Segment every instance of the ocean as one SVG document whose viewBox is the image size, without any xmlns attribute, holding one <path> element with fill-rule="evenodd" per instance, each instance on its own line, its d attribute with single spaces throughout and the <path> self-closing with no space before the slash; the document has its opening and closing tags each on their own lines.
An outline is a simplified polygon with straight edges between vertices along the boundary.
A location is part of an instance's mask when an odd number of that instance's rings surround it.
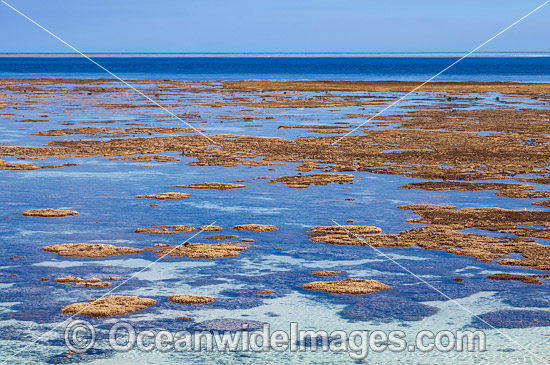
<svg viewBox="0 0 550 365">
<path fill-rule="evenodd" d="M 344 56 L 336 55 L 245 55 L 174 55 L 170 56 L 156 55 L 136 55 L 131 57 L 122 55 L 90 55 L 94 60 L 107 69 L 122 78 L 133 79 L 211 80 L 273 79 L 344 80 L 380 80 L 425 81 L 441 71 L 459 59 L 462 55 L 400 55 L 362 56 L 354 55 Z M 550 57 L 544 56 L 525 55 L 519 56 L 511 55 L 467 57 L 433 81 L 505 81 L 528 82 L 550 82 Z M 0 78 L 95 78 L 110 77 L 107 73 L 86 59 L 80 56 L 45 55 L 39 56 L 21 56 L 14 55 L 0 57 Z"/>
</svg>

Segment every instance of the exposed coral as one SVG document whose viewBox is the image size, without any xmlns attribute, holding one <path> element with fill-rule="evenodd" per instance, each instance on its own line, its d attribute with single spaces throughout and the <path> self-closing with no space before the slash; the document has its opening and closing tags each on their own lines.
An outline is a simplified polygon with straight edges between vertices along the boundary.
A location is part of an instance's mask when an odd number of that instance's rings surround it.
<svg viewBox="0 0 550 365">
<path fill-rule="evenodd" d="M 327 185 L 331 183 L 337 183 L 341 184 L 348 183 L 352 183 L 354 179 L 354 176 L 349 174 L 308 174 L 310 175 L 286 176 L 276 178 L 270 181 L 270 183 L 275 183 L 280 182 L 292 188 L 306 188 L 312 185 Z"/>
<path fill-rule="evenodd" d="M 65 244 L 58 244 L 47 246 L 42 248 L 43 251 L 56 253 L 60 256 L 89 257 L 87 258 L 101 258 L 126 254 L 131 254 L 144 252 L 146 250 L 129 247 L 121 247 L 105 244 L 70 243 Z"/>
<path fill-rule="evenodd" d="M 92 317 L 106 317 L 119 316 L 145 309 L 152 305 L 156 304 L 155 300 L 147 298 L 142 298 L 135 296 L 106 296 L 108 297 L 90 299 L 88 302 L 81 302 L 72 304 L 62 307 L 61 312 L 62 314 L 71 315 L 80 315 Z"/>
<path fill-rule="evenodd" d="M 210 102 L 200 102 L 196 104 L 217 107 L 232 106 L 239 107 L 270 108 L 308 108 L 331 107 L 346 106 L 369 105 L 380 105 L 386 103 L 382 100 L 348 100 L 336 98 L 328 98 L 325 97 L 321 98 L 298 99 L 290 98 L 277 98 L 272 100 L 260 101 L 232 101 Z"/>
<path fill-rule="evenodd" d="M 451 210 L 457 207 L 446 205 L 419 205 L 400 207 L 404 209 L 412 210 L 424 217 L 424 219 L 411 219 L 410 222 L 419 223 L 428 223 L 427 227 L 404 231 L 397 234 L 382 234 L 362 235 L 354 233 L 322 236 L 323 231 L 316 232 L 310 240 L 314 242 L 323 242 L 329 244 L 380 247 L 408 247 L 416 245 L 424 249 L 430 249 L 443 250 L 452 254 L 473 257 L 481 261 L 490 262 L 496 262 L 502 265 L 522 266 L 545 270 L 550 270 L 550 246 L 538 244 L 531 239 L 514 237 L 493 237 L 477 234 L 461 233 L 459 229 L 476 227 L 493 230 L 501 229 L 519 234 L 542 236 L 548 233 L 548 229 L 524 228 L 511 229 L 517 224 L 526 225 L 532 224 L 541 225 L 548 225 L 545 220 L 550 216 L 550 212 L 536 211 L 512 211 L 495 208 L 489 209 L 478 208 L 455 210 Z M 508 254 L 521 254 L 521 258 L 517 259 L 507 258 Z M 452 215 L 461 211 L 457 216 Z"/>
<path fill-rule="evenodd" d="M 206 182 L 198 184 L 176 185 L 172 187 L 179 188 L 204 189 L 225 190 L 229 190 L 239 188 L 243 188 L 247 186 L 240 184 L 224 183 L 210 182 L 212 183 Z"/>
<path fill-rule="evenodd" d="M 261 289 L 256 292 L 259 294 L 269 294 L 273 293 L 273 290 L 271 289 Z"/>
<path fill-rule="evenodd" d="M 79 277 L 69 276 L 54 279 L 55 282 L 60 283 L 71 283 L 78 286 L 90 287 L 99 288 L 103 288 L 111 286 L 111 282 L 105 282 L 100 279 L 96 278 L 87 279 L 83 279 Z"/>
<path fill-rule="evenodd" d="M 510 196 L 513 194 L 523 193 L 524 190 L 534 190 L 533 186 L 525 184 L 499 183 L 477 182 L 441 181 L 425 181 L 427 182 L 409 183 L 399 187 L 405 189 L 419 189 L 431 191 L 448 191 L 452 190 L 463 191 L 472 191 L 495 190 L 502 191 L 504 195 L 500 196 Z"/>
<path fill-rule="evenodd" d="M 322 291 L 327 293 L 338 294 L 351 294 L 355 295 L 362 294 L 369 294 L 377 292 L 381 290 L 387 290 L 392 289 L 392 287 L 375 280 L 368 280 L 348 278 L 343 280 L 330 282 L 331 281 L 322 281 L 314 282 L 302 285 L 302 288 L 312 290 Z"/>
<path fill-rule="evenodd" d="M 311 274 L 316 276 L 323 277 L 328 277 L 337 275 L 341 273 L 341 271 L 322 270 L 318 271 L 311 272 Z"/>
<path fill-rule="evenodd" d="M 418 82 L 402 81 L 354 81 L 324 80 L 307 81 L 295 80 L 283 81 L 261 80 L 240 80 L 238 81 L 223 81 L 222 85 L 226 89 L 233 92 L 272 91 L 332 92 L 338 91 L 341 92 L 408 92 L 418 86 Z M 422 91 L 427 92 L 449 93 L 456 92 L 496 92 L 510 94 L 517 94 L 550 93 L 550 85 L 546 84 L 506 82 L 435 82 L 424 85 Z"/>
<path fill-rule="evenodd" d="M 545 201 L 540 201 L 532 203 L 534 205 L 536 205 L 546 207 L 550 207 L 550 200 L 543 200 Z"/>
<path fill-rule="evenodd" d="M 175 162 L 180 161 L 180 159 L 168 156 L 160 155 L 140 155 L 136 156 L 127 156 L 123 157 L 109 158 L 109 160 L 124 160 L 136 162 Z"/>
<path fill-rule="evenodd" d="M 163 193 L 156 195 L 152 194 L 143 196 L 141 195 L 136 197 L 139 198 L 147 198 L 161 200 L 171 200 L 186 199 L 190 197 L 190 194 L 173 192 L 165 192 L 167 193 Z"/>
<path fill-rule="evenodd" d="M 230 229 L 240 231 L 246 231 L 263 232 L 267 232 L 279 230 L 276 226 L 272 225 L 256 224 L 244 224 L 242 225 L 237 225 L 230 228 Z"/>
<path fill-rule="evenodd" d="M 526 210 L 513 210 L 498 208 L 466 208 L 455 210 L 451 209 L 447 206 L 440 206 L 436 205 L 430 206 L 411 205 L 398 207 L 402 209 L 412 210 L 423 218 L 410 219 L 408 222 L 415 223 L 424 223 L 433 226 L 444 226 L 450 229 L 460 230 L 470 228 L 479 228 L 492 231 L 496 231 L 508 233 L 513 233 L 519 236 L 526 236 L 538 238 L 550 238 L 550 212 L 546 211 Z M 522 228 L 529 225 L 541 226 L 541 228 Z"/>
<path fill-rule="evenodd" d="M 242 245 L 240 242 L 229 242 L 227 243 L 223 242 L 221 243 L 214 244 L 192 243 L 194 244 L 187 243 L 183 245 L 176 246 L 164 244 L 156 244 L 150 250 L 156 253 L 160 256 L 177 257 L 187 257 L 191 259 L 215 259 L 219 258 L 239 256 L 241 251 L 246 250 L 247 246 Z"/>
<path fill-rule="evenodd" d="M 205 239 L 210 240 L 217 240 L 234 239 L 238 239 L 239 237 L 235 235 L 214 235 L 216 236 L 205 237 Z"/>
<path fill-rule="evenodd" d="M 183 225 L 166 225 L 162 226 L 157 226 L 144 228 L 140 228 L 136 229 L 135 233 L 163 234 L 175 234 L 183 232 L 186 233 L 192 232 L 197 230 L 195 228 Z"/>
<path fill-rule="evenodd" d="M 311 242 L 323 242 L 331 244 L 349 245 L 353 245 L 353 242 L 365 236 L 381 233 L 381 229 L 373 226 L 364 226 L 347 225 L 343 226 L 322 226 L 312 227 L 307 234 L 312 237 Z"/>
<path fill-rule="evenodd" d="M 31 163 L 27 163 L 13 164 L 3 160 L 0 160 L 0 169 L 5 170 L 35 170 L 40 169 L 40 167 L 32 164 Z"/>
<path fill-rule="evenodd" d="M 177 128 L 173 127 L 169 128 L 129 128 L 125 129 L 109 127 L 96 128 L 94 127 L 87 127 L 83 128 L 74 128 L 68 129 L 50 130 L 31 134 L 31 135 L 44 136 L 55 136 L 78 135 L 133 135 L 140 134 L 163 133 L 175 134 L 180 133 L 191 133 L 204 132 L 204 130 L 184 127 Z"/>
<path fill-rule="evenodd" d="M 315 125 L 307 124 L 309 125 L 284 125 L 278 126 L 278 129 L 318 129 L 316 130 L 326 129 L 330 130 L 335 129 L 346 129 L 354 126 L 350 124 L 341 124 L 323 125 L 319 124 Z"/>
<path fill-rule="evenodd" d="M 205 304 L 212 302 L 216 299 L 215 298 L 207 296 L 193 295 L 176 295 L 168 297 L 168 300 L 174 303 L 181 304 L 190 304 L 194 305 Z"/>
<path fill-rule="evenodd" d="M 204 225 L 206 226 L 202 226 L 198 227 L 198 230 L 205 232 L 215 232 L 223 230 L 223 228 L 218 226 L 212 225 Z"/>
<path fill-rule="evenodd" d="M 79 214 L 78 211 L 47 208 L 48 209 L 37 209 L 29 210 L 21 212 L 22 216 L 35 217 L 35 216 L 42 217 L 48 217 L 46 218 L 55 217 L 59 217 L 74 216 Z"/>
<path fill-rule="evenodd" d="M 550 275 L 523 275 L 503 273 L 498 273 L 500 274 L 495 274 L 487 276 L 488 279 L 505 281 L 506 280 L 520 281 L 527 284 L 541 285 L 543 283 L 537 279 L 544 278 L 550 278 Z"/>
</svg>

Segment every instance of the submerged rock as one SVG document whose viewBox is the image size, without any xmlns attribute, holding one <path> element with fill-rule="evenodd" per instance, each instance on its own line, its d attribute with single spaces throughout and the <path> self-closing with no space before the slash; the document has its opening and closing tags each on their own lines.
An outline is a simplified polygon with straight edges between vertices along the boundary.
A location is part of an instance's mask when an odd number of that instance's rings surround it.
<svg viewBox="0 0 550 365">
<path fill-rule="evenodd" d="M 550 312 L 542 310 L 499 310 L 492 312 L 486 313 L 480 316 L 483 321 L 479 319 L 475 319 L 474 322 L 482 327 L 510 328 L 546 327 L 550 326 Z"/>
<path fill-rule="evenodd" d="M 265 323 L 257 321 L 252 320 L 232 319 L 227 319 L 217 319 L 204 321 L 199 323 L 192 328 L 199 331 L 240 331 L 254 330 L 262 328 Z"/>
<path fill-rule="evenodd" d="M 344 318 L 356 321 L 363 321 L 388 322 L 396 320 L 399 321 L 418 321 L 437 313 L 440 309 L 403 298 L 394 296 L 378 295 L 376 296 L 362 296 L 355 299 L 353 304 L 346 309 L 341 313 Z"/>
</svg>

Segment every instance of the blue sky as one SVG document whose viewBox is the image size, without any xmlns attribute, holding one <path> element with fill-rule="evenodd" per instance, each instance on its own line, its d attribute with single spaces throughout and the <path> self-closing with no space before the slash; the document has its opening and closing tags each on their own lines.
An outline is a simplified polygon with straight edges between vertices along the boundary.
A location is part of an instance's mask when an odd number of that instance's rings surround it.
<svg viewBox="0 0 550 365">
<path fill-rule="evenodd" d="M 440 52 L 469 51 L 542 3 L 542 0 L 453 0 L 375 0 L 148 0 L 5 0 L 83 52 Z M 0 52 L 71 52 L 68 48 L 4 5 L 0 3 Z M 550 4 L 481 50 L 486 52 L 509 51 L 538 52 L 550 51 Z"/>
</svg>

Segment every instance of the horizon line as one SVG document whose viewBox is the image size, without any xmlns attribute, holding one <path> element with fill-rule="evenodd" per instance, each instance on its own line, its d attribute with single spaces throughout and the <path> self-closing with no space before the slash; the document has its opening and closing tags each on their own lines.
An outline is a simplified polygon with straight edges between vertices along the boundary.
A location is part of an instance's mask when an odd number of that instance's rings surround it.
<svg viewBox="0 0 550 365">
<path fill-rule="evenodd" d="M 86 52 L 86 54 L 93 55 L 115 56 L 120 55 L 159 55 L 192 56 L 209 55 L 222 56 L 237 55 L 250 56 L 259 55 L 282 56 L 295 56 L 300 55 L 304 56 L 321 55 L 338 55 L 342 56 L 346 55 L 350 56 L 357 55 L 371 56 L 384 55 L 452 55 L 460 55 L 464 53 L 459 51 L 451 52 L 430 52 L 426 51 L 414 52 L 402 52 L 399 51 L 395 52 Z M 493 52 L 479 52 L 470 56 L 520 56 L 524 55 L 531 56 L 550 56 L 550 51 L 497 51 Z M 73 52 L 0 52 L 0 56 L 52 56 L 56 55 L 65 56 L 78 56 L 78 54 Z"/>
</svg>

